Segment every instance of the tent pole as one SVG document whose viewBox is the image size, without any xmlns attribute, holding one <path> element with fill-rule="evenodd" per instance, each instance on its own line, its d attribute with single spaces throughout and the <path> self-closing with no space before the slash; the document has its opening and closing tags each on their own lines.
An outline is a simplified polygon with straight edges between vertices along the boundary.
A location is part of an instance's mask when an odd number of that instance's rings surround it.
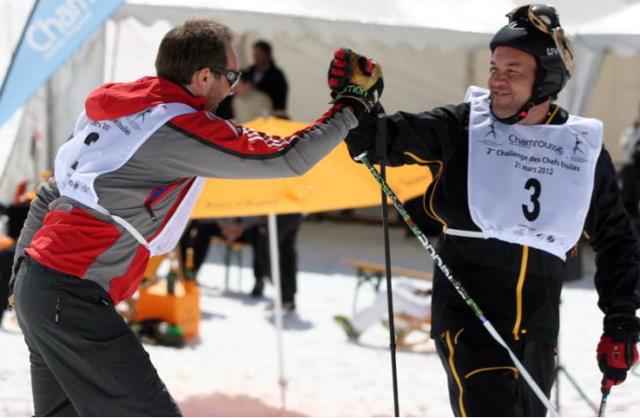
<svg viewBox="0 0 640 418">
<path fill-rule="evenodd" d="M 385 262 L 388 310 L 389 330 L 392 377 L 394 405 L 394 411 L 395 417 L 399 417 L 399 406 L 397 377 L 396 354 L 395 329 L 394 318 L 390 253 L 388 214 L 387 198 L 383 189 L 381 187 L 381 200 L 383 231 Z M 382 178 L 386 180 L 387 138 L 387 120 L 383 108 L 379 104 L 379 113 L 377 114 L 376 129 L 376 152 L 380 159 L 380 170 Z"/>
<path fill-rule="evenodd" d="M 112 49 L 110 67 L 108 73 L 108 82 L 112 82 L 115 81 L 117 66 L 117 58 L 119 50 L 121 33 L 121 20 L 114 20 L 114 32 Z M 105 32 L 105 39 L 106 37 L 106 30 Z"/>
<path fill-rule="evenodd" d="M 283 338 L 282 339 L 283 329 L 283 322 L 282 315 L 283 311 L 281 294 L 279 252 L 277 222 L 276 215 L 272 213 L 268 215 L 269 244 L 270 252 L 271 275 L 273 282 L 274 290 L 274 311 L 277 336 L 277 345 L 279 369 L 279 377 L 278 381 L 281 392 L 281 408 L 284 412 L 286 408 L 286 390 L 287 382 L 284 371 Z"/>
<path fill-rule="evenodd" d="M 466 84 L 462 86 L 465 90 L 469 86 L 475 85 L 475 51 L 472 49 L 468 49 L 466 52 Z"/>
<path fill-rule="evenodd" d="M 53 75 L 46 83 L 46 124 L 45 143 L 46 145 L 45 150 L 46 154 L 45 161 L 45 169 L 52 170 L 53 172 L 54 166 L 56 148 L 54 141 L 54 122 L 53 117 L 54 113 L 54 96 Z M 37 160 L 34 155 L 34 160 L 35 174 L 34 181 L 36 185 L 39 183 L 39 173 L 40 171 L 38 167 Z"/>
</svg>

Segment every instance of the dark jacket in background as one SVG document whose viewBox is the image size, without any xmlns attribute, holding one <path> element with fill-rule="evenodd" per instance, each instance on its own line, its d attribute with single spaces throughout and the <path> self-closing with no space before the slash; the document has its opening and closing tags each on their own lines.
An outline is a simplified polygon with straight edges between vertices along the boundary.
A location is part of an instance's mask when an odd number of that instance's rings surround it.
<svg viewBox="0 0 640 418">
<path fill-rule="evenodd" d="M 255 65 L 253 65 L 243 72 L 243 77 L 245 77 L 253 82 L 257 90 L 264 92 L 271 98 L 274 112 L 278 117 L 278 112 L 282 113 L 286 112 L 287 102 L 288 86 L 286 78 L 283 72 L 273 62 L 272 65 L 267 69 L 259 80 L 256 80 L 256 74 L 258 71 Z"/>
</svg>

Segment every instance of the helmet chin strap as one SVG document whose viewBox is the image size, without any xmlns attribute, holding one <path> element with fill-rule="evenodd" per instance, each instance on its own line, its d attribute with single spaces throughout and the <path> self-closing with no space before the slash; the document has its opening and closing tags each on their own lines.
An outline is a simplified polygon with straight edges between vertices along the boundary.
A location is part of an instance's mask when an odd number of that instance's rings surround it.
<svg viewBox="0 0 640 418">
<path fill-rule="evenodd" d="M 521 107 L 514 115 L 508 117 L 502 118 L 498 117 L 493 111 L 493 107 L 491 104 L 490 108 L 492 116 L 497 120 L 502 123 L 510 125 L 518 123 L 524 119 L 528 116 L 530 109 L 536 104 L 530 99 L 526 104 Z"/>
</svg>

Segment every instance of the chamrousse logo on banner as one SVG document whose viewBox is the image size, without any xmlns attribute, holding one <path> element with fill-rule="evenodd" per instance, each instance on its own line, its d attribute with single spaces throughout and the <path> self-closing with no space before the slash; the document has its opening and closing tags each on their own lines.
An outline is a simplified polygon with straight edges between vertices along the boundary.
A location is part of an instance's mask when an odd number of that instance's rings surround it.
<svg viewBox="0 0 640 418">
<path fill-rule="evenodd" d="M 36 17 L 33 20 L 28 26 L 25 39 L 28 46 L 35 51 L 42 54 L 45 59 L 49 59 L 59 50 L 64 47 L 66 41 L 83 27 L 91 18 L 93 14 L 92 7 L 98 0 L 77 1 L 73 0 L 68 0 L 63 3 L 58 5 L 51 13 Z"/>
<path fill-rule="evenodd" d="M 0 90 L 0 126 L 22 105 L 34 94 L 37 90 L 84 42 L 122 4 L 124 0 L 36 0 L 30 15 L 26 23 Z"/>
</svg>

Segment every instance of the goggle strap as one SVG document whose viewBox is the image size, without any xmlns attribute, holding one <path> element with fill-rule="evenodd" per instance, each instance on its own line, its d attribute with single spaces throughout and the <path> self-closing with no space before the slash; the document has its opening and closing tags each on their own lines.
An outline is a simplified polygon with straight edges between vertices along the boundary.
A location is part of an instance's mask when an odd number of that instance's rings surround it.
<svg viewBox="0 0 640 418">
<path fill-rule="evenodd" d="M 564 30 L 560 27 L 553 29 L 552 38 L 559 54 L 569 73 L 572 74 L 574 70 L 575 66 L 575 57 L 573 49 L 570 43 L 567 39 L 564 34 Z"/>
<path fill-rule="evenodd" d="M 526 21 L 540 31 L 547 34 L 551 35 L 553 30 L 561 26 L 558 25 L 552 29 L 551 24 L 546 22 L 540 17 L 534 13 L 532 5 L 526 5 L 517 7 L 510 12 L 506 15 L 509 19 L 509 23 L 520 20 Z M 556 22 L 557 20 L 557 13 L 554 8 L 552 8 L 554 13 L 556 14 Z"/>
<path fill-rule="evenodd" d="M 532 5 L 525 5 L 514 8 L 511 12 L 506 15 L 509 19 L 509 23 L 520 20 L 526 21 L 536 29 L 543 33 L 550 35 L 553 40 L 559 55 L 571 75 L 575 67 L 574 54 L 572 47 L 566 38 L 564 33 L 564 29 L 559 25 L 553 28 L 546 22 L 534 13 Z M 553 9 L 557 16 L 557 12 Z"/>
</svg>

